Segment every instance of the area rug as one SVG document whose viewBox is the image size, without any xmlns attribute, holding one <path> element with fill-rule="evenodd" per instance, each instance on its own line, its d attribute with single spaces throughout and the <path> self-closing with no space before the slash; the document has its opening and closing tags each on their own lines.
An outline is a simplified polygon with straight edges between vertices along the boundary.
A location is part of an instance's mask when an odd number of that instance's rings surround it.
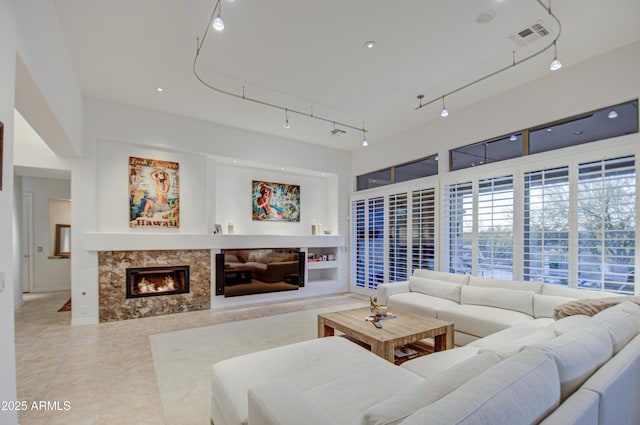
<svg viewBox="0 0 640 425">
<path fill-rule="evenodd" d="M 56 311 L 60 312 L 71 311 L 72 309 L 72 301 L 70 297 L 69 300 L 58 310 Z"/>
<path fill-rule="evenodd" d="M 367 304 L 357 302 L 337 306 L 283 314 L 260 318 L 152 335 L 150 339 L 154 364 L 164 411 L 166 425 L 200 425 L 210 423 L 211 367 L 215 362 L 240 355 L 297 342 L 317 338 L 317 313 L 362 307 Z"/>
</svg>

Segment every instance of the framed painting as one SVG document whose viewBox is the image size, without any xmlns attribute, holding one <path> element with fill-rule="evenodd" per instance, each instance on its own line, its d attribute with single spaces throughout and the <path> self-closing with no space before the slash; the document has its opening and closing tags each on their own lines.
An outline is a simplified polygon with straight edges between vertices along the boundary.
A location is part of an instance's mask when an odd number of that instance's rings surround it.
<svg viewBox="0 0 640 425">
<path fill-rule="evenodd" d="M 252 221 L 275 221 L 296 222 L 300 222 L 300 186 L 287 184 L 259 181 L 254 180 L 252 183 Z"/>
<path fill-rule="evenodd" d="M 129 166 L 130 228 L 143 227 L 180 228 L 179 215 L 179 163 L 166 161 L 135 157 L 129 157 Z"/>
</svg>

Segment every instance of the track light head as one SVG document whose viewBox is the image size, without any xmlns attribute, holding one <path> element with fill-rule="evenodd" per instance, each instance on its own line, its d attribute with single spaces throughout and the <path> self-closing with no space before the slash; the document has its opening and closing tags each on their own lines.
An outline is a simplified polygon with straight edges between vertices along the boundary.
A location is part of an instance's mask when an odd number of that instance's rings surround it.
<svg viewBox="0 0 640 425">
<path fill-rule="evenodd" d="M 448 116 L 449 114 L 449 112 L 445 105 L 445 101 L 444 100 L 445 96 L 442 96 L 442 106 L 443 106 L 441 111 L 440 116 L 443 117 L 443 118 Z"/>
<path fill-rule="evenodd" d="M 213 28 L 218 31 L 222 31 L 224 28 L 224 23 L 222 19 L 220 14 L 218 14 L 214 19 L 212 23 Z"/>
<path fill-rule="evenodd" d="M 558 58 L 557 55 L 557 50 L 556 43 L 554 40 L 554 58 L 550 65 L 550 70 L 553 71 L 560 70 L 558 69 L 562 68 L 562 64 Z"/>
</svg>

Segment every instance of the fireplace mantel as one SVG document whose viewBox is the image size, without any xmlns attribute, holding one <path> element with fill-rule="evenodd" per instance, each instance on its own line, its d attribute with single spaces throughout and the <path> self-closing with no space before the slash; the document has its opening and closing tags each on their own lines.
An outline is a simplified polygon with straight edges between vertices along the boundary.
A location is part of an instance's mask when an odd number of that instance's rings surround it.
<svg viewBox="0 0 640 425">
<path fill-rule="evenodd" d="M 340 235 L 240 235 L 218 234 L 152 233 L 109 233 L 95 232 L 85 234 L 84 243 L 84 249 L 88 251 L 127 251 L 150 250 L 177 250 L 210 249 L 253 248 L 276 247 L 309 247 L 344 246 L 344 237 Z"/>
</svg>

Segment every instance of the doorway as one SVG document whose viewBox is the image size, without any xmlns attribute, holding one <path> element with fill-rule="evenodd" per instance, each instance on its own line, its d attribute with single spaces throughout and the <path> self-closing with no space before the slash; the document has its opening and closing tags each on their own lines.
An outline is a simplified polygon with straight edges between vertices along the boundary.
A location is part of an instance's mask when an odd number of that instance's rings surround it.
<svg viewBox="0 0 640 425">
<path fill-rule="evenodd" d="M 21 231 L 22 237 L 22 293 L 33 292 L 34 277 L 33 252 L 33 193 L 22 193 L 22 227 Z"/>
</svg>

